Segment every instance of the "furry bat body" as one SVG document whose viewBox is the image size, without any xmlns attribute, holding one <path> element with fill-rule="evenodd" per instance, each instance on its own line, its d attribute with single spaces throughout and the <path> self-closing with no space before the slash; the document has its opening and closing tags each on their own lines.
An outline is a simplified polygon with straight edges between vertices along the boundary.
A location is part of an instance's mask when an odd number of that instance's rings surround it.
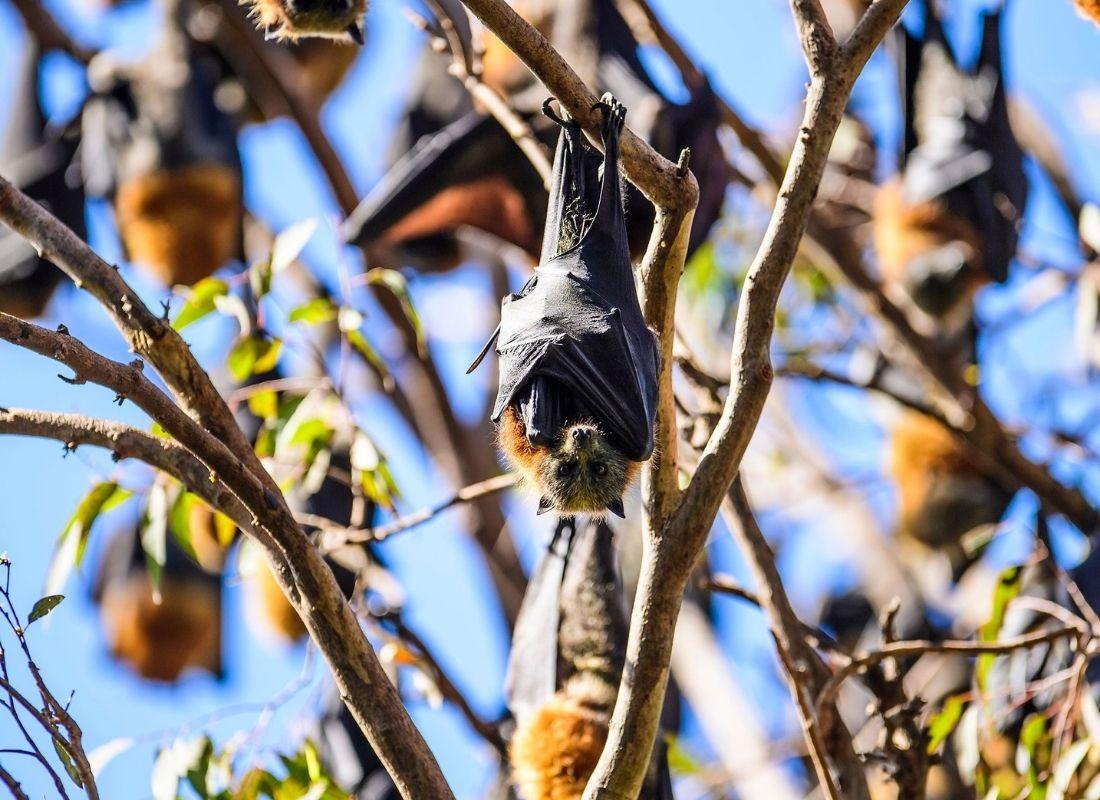
<svg viewBox="0 0 1100 800">
<path fill-rule="evenodd" d="M 986 281 L 1004 281 L 1016 250 L 1019 227 L 1028 194 L 1022 152 L 1009 126 L 1000 44 L 1001 11 L 984 14 L 982 42 L 977 65 L 970 71 L 963 69 L 952 51 L 932 2 L 925 2 L 925 31 L 919 39 L 899 27 L 899 53 L 905 126 L 899 178 L 883 189 L 876 209 L 875 242 L 884 278 L 902 287 L 921 311 L 955 329 L 969 322 L 973 293 Z"/>
<path fill-rule="evenodd" d="M 193 562 L 182 550 L 170 534 L 167 538 L 167 553 L 157 599 L 147 569 L 139 529 L 116 536 L 109 544 L 101 562 L 95 595 L 112 655 L 135 670 L 143 679 L 174 684 L 188 669 L 198 669 L 222 678 L 222 591 L 220 575 L 208 572 Z"/>
<path fill-rule="evenodd" d="M 181 32 L 170 24 L 163 47 L 155 57 L 131 68 L 95 61 L 90 69 L 93 94 L 84 108 L 82 161 L 89 193 L 113 200 L 119 230 L 128 258 L 150 269 L 165 284 L 193 284 L 241 254 L 243 210 L 241 167 L 236 142 L 238 125 L 218 109 L 214 99 L 217 66 L 195 54 Z"/>
<path fill-rule="evenodd" d="M 513 778 L 522 800 L 579 800 L 603 749 L 625 657 L 627 628 L 613 552 L 613 533 L 605 523 L 592 520 L 578 527 L 571 518 L 559 521 L 549 546 L 532 575 L 516 625 L 505 690 L 508 704 L 518 723 L 511 742 Z M 641 800 L 671 800 L 673 794 L 663 746 L 658 744 Z"/>
<path fill-rule="evenodd" d="M 562 128 L 554 163 L 554 177 L 539 267 L 521 291 L 503 299 L 500 326 L 470 369 L 474 369 L 493 345 L 499 357 L 499 388 L 491 417 L 500 424 L 500 443 L 507 456 L 541 494 L 540 511 L 614 513 L 623 516 L 622 495 L 639 467 L 652 453 L 660 354 L 656 338 L 642 317 L 628 248 L 618 169 L 618 145 L 626 110 L 612 97 L 604 95 L 603 157 L 587 143 L 576 122 L 557 119 Z"/>
<path fill-rule="evenodd" d="M 505 130 L 491 117 L 471 108 L 467 99 L 452 100 L 449 93 L 462 88 L 438 66 L 435 94 L 441 96 L 416 127 L 423 138 L 401 137 L 407 150 L 349 219 L 345 232 L 348 240 L 363 246 L 380 246 L 421 268 L 435 270 L 453 267 L 462 259 L 455 231 L 464 226 L 489 233 L 537 257 L 540 249 L 536 233 L 545 225 L 546 192 L 540 177 Z M 690 146 L 702 190 L 689 245 L 690 252 L 703 242 L 719 214 L 730 172 L 717 135 L 719 116 L 714 96 L 708 85 L 696 88 L 685 105 L 674 104 L 662 95 L 638 58 L 639 45 L 612 0 L 595 0 L 579 10 L 571 0 L 554 3 L 556 14 L 541 17 L 545 29 L 567 24 L 574 30 L 573 47 L 579 41 L 597 53 L 596 83 L 637 111 L 632 129 L 648 139 L 660 153 L 675 160 L 682 149 Z M 531 97 L 539 91 L 525 71 L 510 68 L 517 62 L 498 42 L 486 52 L 486 81 L 513 96 L 514 102 L 539 139 L 550 147 L 557 132 L 540 117 Z M 653 206 L 633 187 L 627 187 L 627 225 L 630 253 L 636 258 L 643 254 L 653 222 Z M 440 131 L 423 124 L 427 120 L 444 126 Z M 449 119 L 445 113 L 444 96 L 450 101 Z"/>
<path fill-rule="evenodd" d="M 11 115 L 0 150 L 0 173 L 26 194 L 47 208 L 82 239 L 85 235 L 84 194 L 74 163 L 78 142 L 74 132 L 50 130 L 40 105 L 39 85 L 40 52 L 33 43 L 25 53 Z M 24 318 L 40 317 L 64 274 L 56 266 L 41 258 L 30 244 L 5 226 L 0 225 L 0 311 Z"/>
<path fill-rule="evenodd" d="M 964 444 L 938 421 L 915 412 L 906 412 L 891 433 L 891 471 L 900 494 L 901 509 L 900 532 L 926 546 L 946 551 L 957 573 L 968 561 L 959 541 L 968 533 L 977 528 L 999 522 L 1012 496 L 995 484 L 974 461 Z"/>
</svg>

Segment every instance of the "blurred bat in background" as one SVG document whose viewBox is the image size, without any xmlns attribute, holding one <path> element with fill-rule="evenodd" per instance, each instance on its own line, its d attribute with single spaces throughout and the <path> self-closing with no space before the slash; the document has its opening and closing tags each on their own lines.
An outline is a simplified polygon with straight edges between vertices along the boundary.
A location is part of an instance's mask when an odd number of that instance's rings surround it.
<svg viewBox="0 0 1100 800">
<path fill-rule="evenodd" d="M 149 575 L 139 527 L 118 534 L 108 543 L 100 564 L 94 595 L 112 656 L 130 667 L 146 680 L 170 683 L 177 682 L 188 669 L 203 670 L 219 678 L 223 676 L 222 653 L 222 592 L 220 564 L 212 564 L 210 572 L 187 555 L 171 534 L 166 536 L 166 554 L 158 594 Z"/>
<path fill-rule="evenodd" d="M 256 547 L 248 547 L 242 554 L 241 570 L 249 590 L 248 599 L 253 616 L 288 643 L 297 643 L 307 636 L 305 625 L 277 582 L 266 560 Z M 341 480 L 334 476 L 333 471 L 349 477 L 351 473 L 351 464 L 347 452 L 335 452 L 332 457 L 330 468 L 317 491 L 303 498 L 293 493 L 290 499 L 292 507 L 305 513 L 325 518 L 340 526 L 349 526 L 352 520 L 353 493 L 346 479 Z M 328 562 L 345 597 L 352 598 L 356 585 L 356 571 L 329 558 Z M 378 563 L 377 557 L 364 545 L 344 549 L 354 552 L 356 559 Z M 369 521 L 373 520 L 375 508 L 370 503 L 364 517 Z M 311 537 L 318 531 L 315 527 L 307 525 L 302 528 Z"/>
<path fill-rule="evenodd" d="M 951 335 L 970 326 L 973 293 L 987 281 L 1004 281 L 1015 252 L 1027 194 L 1022 151 L 1011 130 L 1007 112 L 1000 43 L 1001 10 L 983 14 L 981 48 L 975 68 L 962 69 L 949 44 L 932 0 L 925 0 L 925 29 L 918 39 L 900 25 L 898 50 L 904 117 L 904 134 L 899 177 L 882 188 L 875 211 L 875 244 L 884 278 L 901 287 L 919 309 L 935 320 L 945 334 Z"/>
<path fill-rule="evenodd" d="M 268 38 L 293 41 L 309 37 L 322 37 L 360 45 L 364 44 L 363 23 L 367 8 L 366 0 L 248 0 L 251 6 L 251 15 Z"/>
<path fill-rule="evenodd" d="M 949 557 L 956 578 L 972 559 L 963 547 L 962 540 L 968 533 L 1000 521 L 1013 495 L 996 484 L 976 462 L 964 443 L 938 421 L 914 411 L 906 411 L 892 430 L 890 441 L 890 470 L 900 496 L 899 533 L 928 547 L 942 551 Z"/>
<path fill-rule="evenodd" d="M 558 521 L 552 540 L 533 573 L 516 623 L 505 691 L 508 704 L 517 722 L 511 745 L 513 779 L 522 800 L 579 800 L 603 749 L 625 658 L 627 629 L 618 577 L 614 562 L 612 530 L 602 521 L 590 520 L 579 525 L 570 517 Z M 658 741 L 641 800 L 672 800 L 671 782 L 663 743 Z"/>
<path fill-rule="evenodd" d="M 1100 0 L 1074 0 L 1074 4 L 1079 13 L 1083 16 L 1095 22 L 1100 26 Z"/>
<path fill-rule="evenodd" d="M 365 247 L 381 247 L 423 270 L 450 269 L 463 259 L 456 232 L 464 226 L 484 231 L 537 257 L 540 249 L 537 232 L 543 228 L 547 192 L 538 173 L 494 117 L 472 108 L 459 83 L 445 71 L 445 60 L 433 54 L 424 58 L 419 89 L 428 90 L 426 102 L 413 105 L 398 139 L 402 146 L 395 164 L 349 219 L 344 230 L 349 241 Z M 564 0 L 527 11 L 535 25 L 549 31 L 560 21 L 576 31 L 573 47 L 597 53 L 596 84 L 636 110 L 632 128 L 673 161 L 684 147 L 691 147 L 701 193 L 688 251 L 701 245 L 720 212 L 730 173 L 717 133 L 720 120 L 715 97 L 707 84 L 693 91 L 686 105 L 673 103 L 663 95 L 638 59 L 639 44 L 612 0 L 594 0 L 588 4 Z M 543 91 L 514 55 L 492 37 L 485 44 L 483 81 L 509 96 L 544 145 L 550 146 L 557 132 L 537 115 Z M 635 188 L 627 188 L 627 225 L 631 255 L 638 259 L 644 251 L 653 223 L 653 207 Z"/>
<path fill-rule="evenodd" d="M 241 166 L 237 146 L 238 124 L 218 108 L 214 97 L 217 65 L 197 55 L 178 26 L 169 23 L 161 46 L 139 64 L 126 66 L 111 62 L 106 54 L 95 57 L 88 71 L 92 93 L 83 110 L 82 164 L 88 193 L 112 199 L 118 228 L 128 258 L 149 269 L 165 284 L 194 284 L 241 254 L 243 213 Z"/>
<path fill-rule="evenodd" d="M 655 335 L 646 325 L 640 307 L 627 243 L 618 164 L 618 144 L 627 111 L 614 97 L 604 95 L 603 156 L 587 143 L 577 123 L 555 117 L 561 126 L 540 265 L 520 293 L 503 299 L 500 325 L 468 371 L 475 369 L 492 346 L 499 355 L 499 387 L 491 418 L 499 424 L 498 440 L 505 454 L 540 496 L 539 513 L 554 509 L 562 513 L 591 512 L 624 515 L 622 496 L 652 452 L 660 353 Z"/>
<path fill-rule="evenodd" d="M 46 208 L 81 238 L 85 238 L 84 195 L 75 160 L 79 140 L 75 130 L 57 130 L 48 126 L 41 106 L 39 73 L 41 53 L 33 39 L 28 46 L 16 82 L 16 93 L 0 151 L 0 173 L 16 187 Z M 40 257 L 30 244 L 5 226 L 0 225 L 0 311 L 25 318 L 40 317 L 64 274 L 57 267 Z"/>
</svg>

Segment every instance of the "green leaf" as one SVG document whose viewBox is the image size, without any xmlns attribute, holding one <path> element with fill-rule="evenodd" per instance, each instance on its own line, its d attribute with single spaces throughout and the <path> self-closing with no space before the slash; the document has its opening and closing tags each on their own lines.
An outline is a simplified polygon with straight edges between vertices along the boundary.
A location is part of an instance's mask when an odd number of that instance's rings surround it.
<svg viewBox="0 0 1100 800">
<path fill-rule="evenodd" d="M 150 430 L 151 434 L 159 438 L 163 438 L 169 440 L 173 439 L 172 435 L 165 430 L 160 424 L 159 422 L 154 421 Z"/>
<path fill-rule="evenodd" d="M 260 300 L 270 292 L 273 278 L 273 271 L 268 261 L 262 261 L 252 264 L 248 271 L 249 282 L 253 297 L 256 301 Z"/>
<path fill-rule="evenodd" d="M 168 529 L 173 537 L 191 559 L 196 560 L 196 555 L 192 541 L 191 526 L 191 511 L 194 504 L 203 502 L 195 495 L 186 491 L 179 491 L 171 505 L 168 518 Z"/>
<path fill-rule="evenodd" d="M 1023 571 L 1018 565 L 1004 570 L 1001 574 L 994 592 L 992 613 L 990 619 L 979 629 L 979 640 L 985 642 L 996 641 L 999 637 L 1003 626 L 1008 605 L 1021 592 Z M 976 669 L 976 680 L 980 691 L 986 691 L 989 674 L 997 658 L 996 654 L 985 653 L 978 657 Z"/>
<path fill-rule="evenodd" d="M 951 734 L 959 723 L 966 705 L 961 695 L 956 695 L 947 698 L 942 707 L 930 720 L 927 731 L 928 735 L 927 753 L 931 755 L 935 753 Z"/>
<path fill-rule="evenodd" d="M 310 218 L 296 223 L 283 231 L 275 239 L 270 260 L 270 267 L 273 273 L 281 272 L 295 261 L 312 237 L 317 227 L 317 220 Z"/>
<path fill-rule="evenodd" d="M 216 298 L 226 295 L 229 289 L 228 284 L 223 280 L 213 277 L 208 277 L 195 284 L 189 291 L 188 299 L 173 323 L 173 327 L 178 331 L 199 320 L 214 311 Z"/>
<path fill-rule="evenodd" d="M 248 406 L 251 412 L 258 417 L 266 421 L 277 417 L 279 408 L 279 399 L 278 395 L 274 390 L 266 389 L 257 392 L 251 395 L 248 400 Z"/>
<path fill-rule="evenodd" d="M 42 597 L 34 604 L 28 618 L 28 626 L 39 619 L 46 616 L 64 600 L 64 596 L 59 594 L 54 594 Z"/>
<path fill-rule="evenodd" d="M 368 363 L 381 377 L 385 389 L 389 391 L 393 385 L 393 378 L 388 367 L 378 353 L 359 330 L 353 330 L 346 333 L 348 342 Z"/>
<path fill-rule="evenodd" d="M 79 771 L 73 762 L 67 749 L 59 743 L 56 738 L 51 737 L 54 748 L 67 774 L 78 787 L 83 788 L 84 785 Z"/>
<path fill-rule="evenodd" d="M 257 333 L 238 340 L 228 355 L 227 365 L 234 378 L 239 382 L 243 382 L 253 375 L 269 371 L 277 365 L 281 351 L 282 343 L 280 339 L 269 339 Z"/>
<path fill-rule="evenodd" d="M 140 540 L 145 557 L 147 570 L 152 586 L 154 595 L 159 603 L 159 592 L 163 568 L 166 558 L 170 508 L 168 489 L 160 483 L 155 483 L 151 490 L 143 519 Z"/>
<path fill-rule="evenodd" d="M 338 310 L 329 298 L 318 297 L 308 301 L 300 305 L 291 311 L 289 315 L 289 323 L 296 323 L 301 322 L 308 325 L 316 325 L 330 322 L 338 318 Z"/>
<path fill-rule="evenodd" d="M 704 766 L 701 761 L 686 749 L 678 737 L 669 737 L 667 751 L 669 766 L 671 771 L 678 776 L 691 776 L 701 774 L 704 770 Z"/>
<path fill-rule="evenodd" d="M 46 586 L 46 594 L 58 594 L 74 567 L 79 568 L 82 563 L 92 526 L 100 514 L 110 511 L 130 497 L 132 493 L 120 487 L 115 482 L 103 482 L 95 485 L 81 501 L 60 536 L 47 573 Z"/>
<path fill-rule="evenodd" d="M 419 352 L 423 356 L 427 351 L 427 344 L 426 333 L 420 317 L 413 304 L 407 280 L 403 274 L 397 270 L 382 268 L 375 268 L 368 271 L 366 276 L 368 281 L 373 284 L 386 286 L 398 299 L 407 318 L 415 333 Z"/>
</svg>

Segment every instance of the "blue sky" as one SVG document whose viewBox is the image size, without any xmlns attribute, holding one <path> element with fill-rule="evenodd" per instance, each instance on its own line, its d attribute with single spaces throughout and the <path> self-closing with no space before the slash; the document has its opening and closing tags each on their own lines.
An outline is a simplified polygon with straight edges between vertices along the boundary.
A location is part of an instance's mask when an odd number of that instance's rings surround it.
<svg viewBox="0 0 1100 800">
<path fill-rule="evenodd" d="M 84 574 L 70 581 L 67 601 L 32 632 L 31 645 L 56 691 L 76 690 L 73 708 L 91 749 L 121 735 L 142 741 L 107 767 L 100 783 L 105 797 L 146 797 L 154 747 L 170 742 L 174 729 L 222 709 L 243 708 L 242 712 L 199 727 L 224 738 L 255 723 L 260 706 L 301 675 L 304 654 L 257 639 L 244 620 L 242 591 L 231 578 L 227 587 L 227 678 L 221 683 L 196 675 L 174 688 L 144 686 L 107 659 Z M 452 515 L 394 539 L 383 551 L 408 588 L 410 621 L 441 653 L 444 662 L 483 716 L 497 715 L 506 651 L 503 620 L 484 591 L 487 576 Z M 706 68 L 717 86 L 749 119 L 785 141 L 796 125 L 805 76 L 786 5 L 779 0 L 659 0 L 661 15 Z M 1006 39 L 1009 87 L 1038 105 L 1068 147 L 1068 159 L 1085 195 L 1100 198 L 1100 32 L 1075 17 L 1067 0 L 1012 0 Z M 53 541 L 92 481 L 116 473 L 131 481 L 140 471 L 116 468 L 104 454 L 85 450 L 62 460 L 59 444 L 0 437 L 0 549 L 12 558 L 14 599 L 26 610 L 39 595 Z M 324 123 L 361 193 L 379 176 L 390 129 L 405 97 L 405 80 L 421 42 L 394 0 L 375 0 L 368 19 L 369 42 L 351 77 L 325 109 Z M 247 129 L 242 140 L 248 206 L 277 230 L 309 216 L 327 220 L 305 253 L 311 265 L 333 277 L 342 258 L 331 224 L 338 212 L 315 164 L 304 153 L 301 137 L 288 122 Z M 1007 336 L 1001 352 L 989 353 L 988 396 L 1009 420 L 1026 417 L 1019 377 L 1080 382 L 1081 370 L 1070 343 L 1073 304 L 1069 298 Z M 475 264 L 454 278 L 423 280 L 414 287 L 460 413 L 469 416 L 480 407 L 482 384 L 460 374 L 489 331 L 477 314 L 455 319 L 456 299 L 483 302 L 485 278 Z M 5 345 L 0 348 L 0 405 L 82 412 L 145 425 L 142 415 L 128 404 L 118 409 L 107 390 L 58 382 L 56 364 Z M 878 431 L 850 395 L 791 386 L 796 406 L 812 409 L 822 402 L 837 413 L 818 433 L 842 472 L 859 475 L 879 466 Z M 756 612 L 720 601 L 719 627 L 734 656 L 731 668 L 764 709 L 784 708 L 767 636 Z M 414 712 L 460 798 L 479 797 L 492 759 L 454 713 L 413 703 Z M 401 429 L 380 409 L 368 404 L 361 409 L 365 427 L 393 457 L 406 511 L 437 499 L 448 491 Z M 147 3 L 102 16 L 71 0 L 46 2 L 86 43 L 138 53 L 156 24 Z M 812 531 L 795 530 L 786 543 L 782 563 L 796 599 L 803 602 L 844 576 L 844 567 Z M 1041 180 L 1033 192 L 1024 247 L 1057 264 L 1076 265 L 1072 230 Z M 44 325 L 62 322 L 91 345 L 112 357 L 126 357 L 120 337 L 90 299 L 72 290 L 59 294 Z M 324 682 L 314 658 L 314 680 L 278 709 L 255 753 L 287 741 L 287 731 L 301 731 Z M 877 57 L 856 96 L 885 138 L 894 134 L 885 59 Z M 63 116 L 79 101 L 73 69 L 57 57 L 49 67 L 49 111 Z M 0 76 L 12 76 L 24 41 L 13 8 L 0 0 Z M 508 506 L 528 565 L 544 532 L 535 523 L 528 504 L 515 500 Z M 101 206 L 91 210 L 91 243 L 109 259 L 121 259 L 108 216 Z M 211 321 L 192 337 L 196 351 L 215 363 L 228 330 Z M 982 312 L 992 316 L 1018 298 L 1018 281 L 982 297 Z M 50 795 L 33 764 L 11 764 L 33 796 Z M 726 571 L 741 572 L 729 541 L 720 537 L 714 546 L 715 561 Z M 164 292 L 124 264 L 123 273 L 151 303 Z M 981 3 L 954 0 L 954 17 L 965 21 Z M 5 117 L 13 86 L 0 79 L 0 117 Z M 787 729 L 787 714 L 775 711 L 768 721 L 778 733 Z M 0 747 L 12 740 L 12 725 L 0 715 Z M 892 499 L 886 493 L 875 501 L 886 516 Z M 100 547 L 112 525 L 97 531 L 92 547 Z M 1072 405 L 1056 412 L 1068 420 L 1075 412 Z M 974 26 L 962 24 L 958 33 L 965 39 Z M 121 525 L 127 511 L 109 522 Z"/>
</svg>

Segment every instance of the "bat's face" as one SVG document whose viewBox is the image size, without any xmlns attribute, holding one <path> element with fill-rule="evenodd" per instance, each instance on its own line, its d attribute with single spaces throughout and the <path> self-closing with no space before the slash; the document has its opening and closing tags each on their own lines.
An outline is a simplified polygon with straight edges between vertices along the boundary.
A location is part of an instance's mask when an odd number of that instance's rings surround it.
<svg viewBox="0 0 1100 800">
<path fill-rule="evenodd" d="M 527 439 L 525 425 L 517 412 L 511 407 L 505 410 L 498 431 L 498 442 L 511 463 L 522 473 L 526 481 L 540 492 L 539 514 L 552 510 L 565 514 L 585 513 L 598 515 L 610 511 L 620 517 L 624 516 L 622 496 L 638 474 L 640 464 L 626 458 L 592 422 L 582 421 L 566 427 L 560 440 L 550 447 L 536 446 Z"/>
<path fill-rule="evenodd" d="M 560 443 L 546 450 L 546 455 L 538 465 L 538 485 L 544 495 L 539 507 L 551 508 L 567 513 L 601 513 L 610 510 L 622 516 L 622 496 L 637 471 L 637 465 L 624 457 L 607 439 L 593 423 L 579 423 L 567 428 Z"/>
<path fill-rule="evenodd" d="M 351 41 L 359 44 L 363 43 L 362 23 L 366 8 L 366 0 L 252 0 L 253 14 L 270 37 L 294 41 L 302 37 L 321 37 Z"/>
</svg>

